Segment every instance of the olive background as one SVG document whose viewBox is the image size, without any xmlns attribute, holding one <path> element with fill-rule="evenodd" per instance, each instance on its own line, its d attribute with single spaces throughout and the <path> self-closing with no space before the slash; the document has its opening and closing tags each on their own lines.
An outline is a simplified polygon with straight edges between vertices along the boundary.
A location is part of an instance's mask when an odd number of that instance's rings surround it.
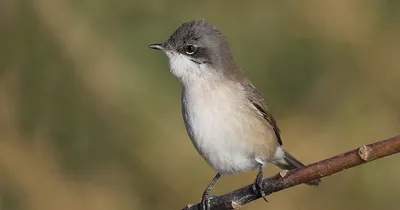
<svg viewBox="0 0 400 210">
<path fill-rule="evenodd" d="M 228 39 L 236 61 L 263 94 L 281 130 L 285 148 L 303 162 L 311 163 L 400 133 L 400 2 L 395 0 L 277 1 L 230 1 L 226 0 L 216 1 L 57 0 L 6 0 L 0 2 L 0 210 L 112 210 L 180 209 L 189 203 L 197 203 L 214 172 L 197 153 L 186 134 L 181 116 L 179 81 L 170 74 L 166 55 L 148 48 L 148 44 L 163 42 L 182 23 L 189 20 L 203 18 L 214 23 Z M 394 210 L 399 208 L 400 172 L 399 155 L 394 155 L 324 178 L 320 187 L 299 186 L 268 196 L 269 203 L 259 200 L 247 205 L 243 209 L 311 210 L 315 209 Z M 222 178 L 211 193 L 218 195 L 233 190 L 253 182 L 256 172 L 249 172 Z M 265 170 L 267 176 L 280 171 L 270 164 Z"/>
</svg>

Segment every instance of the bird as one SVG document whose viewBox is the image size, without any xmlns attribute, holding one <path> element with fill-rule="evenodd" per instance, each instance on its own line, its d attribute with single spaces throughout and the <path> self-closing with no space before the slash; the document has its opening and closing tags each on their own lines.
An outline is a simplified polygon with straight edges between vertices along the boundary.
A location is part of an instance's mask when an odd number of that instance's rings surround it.
<svg viewBox="0 0 400 210">
<path fill-rule="evenodd" d="M 182 83 L 181 103 L 183 120 L 189 137 L 197 151 L 216 172 L 215 176 L 203 192 L 201 204 L 203 210 L 210 209 L 210 191 L 221 177 L 248 171 L 258 170 L 253 186 L 253 190 L 265 199 L 265 193 L 263 189 L 263 170 L 267 163 L 271 163 L 285 170 L 291 170 L 305 166 L 284 149 L 280 131 L 276 121 L 269 110 L 262 95 L 247 77 L 235 61 L 226 38 L 214 24 L 202 18 L 185 22 L 179 26 L 171 36 L 163 43 L 149 45 L 150 49 L 161 50 L 166 54 L 169 61 L 170 71 Z M 319 185 L 320 179 L 305 183 L 309 185 Z"/>
</svg>

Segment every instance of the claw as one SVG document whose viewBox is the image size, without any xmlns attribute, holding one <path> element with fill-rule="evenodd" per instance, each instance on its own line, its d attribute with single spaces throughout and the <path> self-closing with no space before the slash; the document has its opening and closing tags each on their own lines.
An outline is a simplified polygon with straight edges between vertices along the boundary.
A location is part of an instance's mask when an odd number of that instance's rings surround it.
<svg viewBox="0 0 400 210">
<path fill-rule="evenodd" d="M 263 188 L 263 175 L 262 166 L 261 166 L 254 182 L 253 189 L 254 192 L 261 195 L 261 196 L 265 202 L 269 202 L 268 201 L 266 198 L 266 194 Z"/>
<path fill-rule="evenodd" d="M 266 195 L 265 190 L 264 192 L 262 185 L 262 181 L 261 183 L 257 183 L 257 179 L 253 185 L 253 191 L 258 194 L 260 194 L 264 201 L 267 202 L 269 201 L 266 199 Z"/>
<path fill-rule="evenodd" d="M 207 194 L 203 194 L 203 196 L 201 202 L 201 209 L 204 210 L 209 210 L 210 208 L 210 203 L 211 199 L 215 196 L 210 196 Z"/>
<path fill-rule="evenodd" d="M 202 199 L 201 202 L 201 209 L 204 210 L 209 210 L 210 208 L 210 198 L 211 200 L 213 196 L 209 196 L 209 193 L 212 188 L 216 183 L 221 176 L 220 172 L 219 174 L 218 172 L 211 182 L 207 187 L 203 193 Z"/>
</svg>

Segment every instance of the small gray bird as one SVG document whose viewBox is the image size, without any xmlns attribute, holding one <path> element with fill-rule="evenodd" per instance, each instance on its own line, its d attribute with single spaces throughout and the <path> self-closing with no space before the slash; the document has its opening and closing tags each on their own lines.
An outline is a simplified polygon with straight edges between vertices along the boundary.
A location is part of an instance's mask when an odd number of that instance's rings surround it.
<svg viewBox="0 0 400 210">
<path fill-rule="evenodd" d="M 203 209 L 208 209 L 210 200 L 209 192 L 221 176 L 258 169 L 258 173 L 254 183 L 254 191 L 265 197 L 262 185 L 263 175 L 263 169 L 268 162 L 272 163 L 283 169 L 290 170 L 305 166 L 283 149 L 280 133 L 275 120 L 270 113 L 260 93 L 236 64 L 231 53 L 227 40 L 214 25 L 202 19 L 183 23 L 171 36 L 167 41 L 161 44 L 151 44 L 150 48 L 164 51 L 169 58 L 170 70 L 182 83 L 182 113 L 187 132 L 195 148 L 206 161 L 217 173 L 204 192 L 201 203 Z M 306 184 L 313 185 L 318 185 L 321 180 L 314 180 Z"/>
</svg>

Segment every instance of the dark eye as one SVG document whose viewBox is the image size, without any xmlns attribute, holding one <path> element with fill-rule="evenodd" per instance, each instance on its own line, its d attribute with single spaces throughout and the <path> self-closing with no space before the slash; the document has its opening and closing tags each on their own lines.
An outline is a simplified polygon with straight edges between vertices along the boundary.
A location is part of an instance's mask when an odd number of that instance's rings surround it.
<svg viewBox="0 0 400 210">
<path fill-rule="evenodd" d="M 197 47 L 196 47 L 192 45 L 187 45 L 185 48 L 185 53 L 189 55 L 190 55 L 194 54 L 197 50 Z"/>
</svg>

